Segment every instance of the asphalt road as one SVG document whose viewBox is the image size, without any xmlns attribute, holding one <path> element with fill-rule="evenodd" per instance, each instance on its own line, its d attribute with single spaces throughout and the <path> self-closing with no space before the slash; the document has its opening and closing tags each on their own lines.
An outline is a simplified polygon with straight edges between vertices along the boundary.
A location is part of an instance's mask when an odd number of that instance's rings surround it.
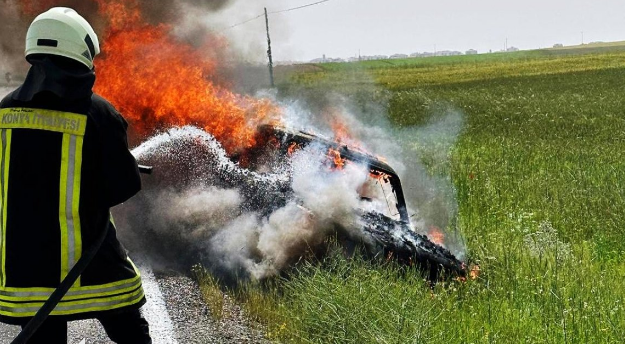
<svg viewBox="0 0 625 344">
<path fill-rule="evenodd" d="M 219 323 L 210 317 L 210 311 L 203 301 L 197 284 L 190 278 L 176 274 L 154 274 L 149 268 L 141 267 L 142 276 L 147 302 L 142 311 L 150 326 L 150 331 L 154 344 L 178 344 L 239 343 L 270 343 L 262 337 L 262 331 L 256 326 L 250 326 L 239 307 L 228 300 L 225 303 L 229 309 L 223 314 L 227 314 Z M 107 338 L 103 329 L 97 321 L 93 320 L 70 322 L 68 333 L 68 344 L 115 344 Z M 19 327 L 0 324 L 0 343 L 7 344 L 19 333 Z"/>
</svg>

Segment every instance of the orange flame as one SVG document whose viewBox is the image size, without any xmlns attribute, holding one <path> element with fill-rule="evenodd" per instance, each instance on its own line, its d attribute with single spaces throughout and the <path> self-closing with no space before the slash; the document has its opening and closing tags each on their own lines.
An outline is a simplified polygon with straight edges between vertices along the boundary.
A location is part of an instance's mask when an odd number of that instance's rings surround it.
<svg viewBox="0 0 625 344">
<path fill-rule="evenodd" d="M 298 143 L 294 142 L 291 142 L 287 149 L 287 152 L 289 156 L 292 156 L 297 150 L 301 148 Z"/>
<path fill-rule="evenodd" d="M 351 149 L 353 149 L 365 153 L 362 142 L 357 139 L 347 123 L 344 120 L 341 116 L 338 109 L 332 108 L 328 110 L 331 115 L 329 121 L 332 130 L 334 134 L 334 140 L 338 143 L 346 145 Z"/>
<path fill-rule="evenodd" d="M 340 170 L 344 168 L 346 161 L 346 159 L 341 157 L 341 155 L 339 151 L 332 148 L 329 148 L 328 153 L 328 157 L 333 160 L 332 161 L 334 165 L 335 168 Z"/>
<path fill-rule="evenodd" d="M 369 175 L 371 178 L 376 179 L 381 182 L 387 183 L 392 177 L 392 176 L 382 172 L 375 170 L 370 170 Z"/>
<path fill-rule="evenodd" d="M 472 280 L 476 280 L 479 276 L 481 272 L 480 266 L 476 264 L 473 264 L 470 269 L 468 269 L 467 277 L 460 277 L 456 278 L 457 281 L 462 282 L 467 282 L 468 279 Z M 466 264 L 462 262 L 462 266 L 463 270 L 466 270 Z"/>
<path fill-rule="evenodd" d="M 445 235 L 444 234 L 439 228 L 435 226 L 431 226 L 428 232 L 428 238 L 434 243 L 441 246 L 444 246 Z"/>
<path fill-rule="evenodd" d="M 480 266 L 476 264 L 477 265 L 472 266 L 472 267 L 469 272 L 469 278 L 473 280 L 477 279 L 479 276 L 481 272 Z"/>
<path fill-rule="evenodd" d="M 350 132 L 348 125 L 337 116 L 333 116 L 330 124 L 333 132 L 335 141 L 340 143 L 349 144 L 353 143 L 355 141 L 352 139 L 353 135 Z"/>
<path fill-rule="evenodd" d="M 172 28 L 167 25 L 149 25 L 142 17 L 136 0 L 117 0 L 113 1 L 97 0 L 100 12 L 108 21 L 108 29 L 102 43 L 102 57 L 96 60 L 97 74 L 96 92 L 110 100 L 130 123 L 138 135 L 143 136 L 152 134 L 157 130 L 189 124 L 199 126 L 217 138 L 230 153 L 253 146 L 255 142 L 254 136 L 257 125 L 278 116 L 280 110 L 269 101 L 236 94 L 213 82 L 218 68 L 218 61 L 202 51 L 223 48 L 223 42 L 213 36 L 202 48 L 195 48 L 189 44 L 175 40 L 171 34 Z"/>
<path fill-rule="evenodd" d="M 334 140 L 340 144 L 345 145 L 351 149 L 359 152 L 365 154 L 370 154 L 365 148 L 362 142 L 356 136 L 351 129 L 348 123 L 344 120 L 340 114 L 338 109 L 334 108 L 330 108 L 332 109 L 326 110 L 331 115 L 330 120 L 330 125 L 332 130 L 334 134 Z M 377 158 L 381 161 L 386 162 L 386 159 L 378 156 Z"/>
</svg>

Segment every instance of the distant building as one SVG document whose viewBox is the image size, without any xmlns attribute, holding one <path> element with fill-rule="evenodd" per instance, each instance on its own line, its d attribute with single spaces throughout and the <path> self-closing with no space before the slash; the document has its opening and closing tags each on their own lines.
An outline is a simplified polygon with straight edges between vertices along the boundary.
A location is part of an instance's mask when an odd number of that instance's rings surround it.
<svg viewBox="0 0 625 344">
<path fill-rule="evenodd" d="M 473 55 L 478 54 L 478 51 L 474 49 L 471 49 L 467 50 L 465 54 L 468 55 Z"/>
<path fill-rule="evenodd" d="M 372 56 L 361 56 L 361 60 L 365 61 L 368 60 L 380 60 L 387 59 L 390 57 L 383 55 L 374 55 Z"/>
<path fill-rule="evenodd" d="M 346 62 L 344 59 L 340 58 L 332 58 L 326 57 L 325 53 L 322 58 L 319 58 L 311 60 L 310 63 L 337 63 Z"/>
<path fill-rule="evenodd" d="M 559 43 L 555 44 L 554 43 L 553 48 L 562 48 L 563 46 L 563 44 Z"/>
<path fill-rule="evenodd" d="M 408 58 L 409 56 L 405 54 L 394 54 L 390 56 L 390 59 L 401 59 Z"/>
<path fill-rule="evenodd" d="M 508 50 L 505 51 L 510 52 L 514 52 L 519 51 L 519 49 L 513 46 L 510 47 L 506 49 Z"/>
<path fill-rule="evenodd" d="M 453 56 L 462 55 L 462 52 L 458 51 L 451 51 L 445 50 L 443 51 L 437 51 L 436 54 L 438 56 Z"/>
</svg>

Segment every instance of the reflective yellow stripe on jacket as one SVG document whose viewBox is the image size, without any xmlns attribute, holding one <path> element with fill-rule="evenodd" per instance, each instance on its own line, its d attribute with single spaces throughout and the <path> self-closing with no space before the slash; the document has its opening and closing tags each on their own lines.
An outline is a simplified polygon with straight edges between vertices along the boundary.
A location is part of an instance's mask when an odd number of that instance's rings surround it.
<svg viewBox="0 0 625 344">
<path fill-rule="evenodd" d="M 0 265 L 1 263 L 0 278 L 1 286 L 6 285 L 5 270 L 6 244 L 6 231 L 3 229 L 6 228 L 7 208 L 8 180 L 8 168 L 10 160 L 10 156 L 11 130 L 0 129 L 1 144 L 2 144 L 0 151 L 0 203 L 1 201 L 0 215 L 1 219 L 0 224 L 2 231 L 0 246 L 2 246 L 1 250 Z"/>
<path fill-rule="evenodd" d="M 64 298 L 55 308 L 51 313 L 53 315 L 65 315 L 88 312 L 109 310 L 123 307 L 138 303 L 143 299 L 144 295 L 142 288 L 139 288 L 131 292 L 104 298 L 85 299 L 68 301 Z M 17 302 L 15 303 L 0 301 L 0 314 L 8 316 L 19 317 L 26 317 L 33 316 L 42 306 L 45 301 L 37 302 Z"/>
<path fill-rule="evenodd" d="M 54 290 L 54 288 L 15 288 L 6 285 L 5 261 L 6 257 L 6 222 L 8 201 L 7 196 L 9 174 L 10 152 L 12 129 L 30 129 L 57 132 L 62 134 L 59 192 L 59 217 L 61 245 L 60 251 L 61 273 L 59 281 L 65 278 L 69 271 L 80 259 L 82 248 L 81 225 L 79 211 L 83 140 L 88 119 L 83 115 L 59 111 L 25 108 L 0 109 L 0 136 L 2 143 L 0 151 L 0 223 L 2 234 L 0 265 L 0 314 L 17 317 L 33 316 Z M 52 313 L 56 315 L 63 315 L 119 308 L 139 302 L 144 297 L 138 270 L 135 278 L 102 285 L 90 286 L 81 286 L 79 278 Z"/>
<path fill-rule="evenodd" d="M 61 229 L 61 281 L 65 277 L 80 257 L 82 243 L 80 232 L 79 204 L 80 196 L 80 178 L 81 174 L 83 137 L 85 133 L 87 120 L 85 115 L 49 110 L 25 108 L 8 108 L 0 110 L 0 129 L 2 130 L 3 146 L 5 146 L 5 135 L 6 137 L 5 157 L 2 161 L 3 175 L 3 240 L 6 233 L 6 215 L 8 175 L 8 170 L 10 155 L 10 140 L 12 129 L 34 129 L 63 133 L 61 162 L 60 167 L 61 171 L 60 176 L 59 221 Z M 5 255 L 5 246 L 3 245 L 2 263 L 4 262 Z M 4 277 L 2 286 L 6 286 Z M 3 263 L 3 277 L 5 271 Z M 80 285 L 79 279 L 76 285 Z"/>
</svg>

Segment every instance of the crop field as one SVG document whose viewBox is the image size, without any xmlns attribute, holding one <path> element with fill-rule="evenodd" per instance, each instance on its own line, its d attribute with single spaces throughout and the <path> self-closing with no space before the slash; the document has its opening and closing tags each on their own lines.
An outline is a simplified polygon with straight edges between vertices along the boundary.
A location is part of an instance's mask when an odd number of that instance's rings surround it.
<svg viewBox="0 0 625 344">
<path fill-rule="evenodd" d="M 457 227 L 464 236 L 470 260 L 480 265 L 481 273 L 477 279 L 465 282 L 447 281 L 430 288 L 417 271 L 391 264 L 374 264 L 357 258 L 348 260 L 336 254 L 321 263 L 301 265 L 286 277 L 270 281 L 265 285 L 249 285 L 231 293 L 247 307 L 248 312 L 267 327 L 268 338 L 287 343 L 620 343 L 625 339 L 625 157 L 625 52 L 622 45 L 609 45 L 586 49 L 551 49 L 516 53 L 314 65 L 279 76 L 279 94 L 321 97 L 329 91 L 339 93 L 357 103 L 377 102 L 384 105 L 392 125 L 402 128 L 422 125 L 451 108 L 464 116 L 464 125 L 457 143 L 446 153 L 450 160 L 443 165 L 423 154 L 428 173 L 449 177 L 454 184 L 458 205 Z"/>
</svg>

